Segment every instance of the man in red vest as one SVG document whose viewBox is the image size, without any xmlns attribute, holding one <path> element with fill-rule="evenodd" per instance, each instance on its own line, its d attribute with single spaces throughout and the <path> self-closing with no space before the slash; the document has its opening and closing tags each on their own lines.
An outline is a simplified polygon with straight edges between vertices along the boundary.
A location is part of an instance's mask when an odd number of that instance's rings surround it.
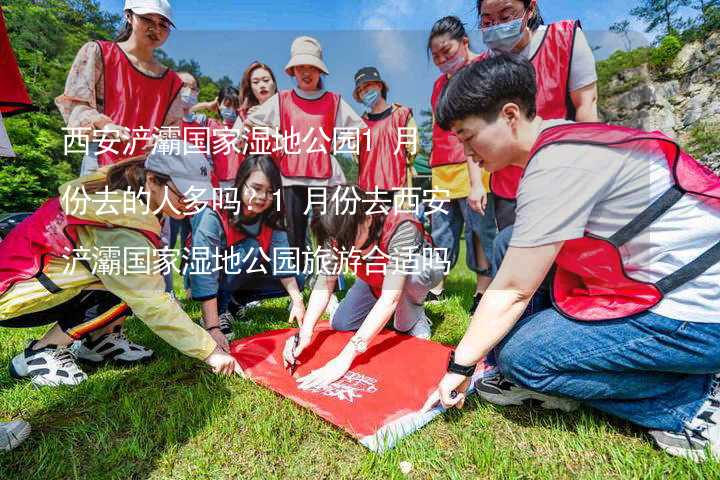
<svg viewBox="0 0 720 480">
<path fill-rule="evenodd" d="M 513 164 L 525 170 L 517 194 L 517 217 L 509 248 L 498 272 L 481 301 L 464 336 L 450 360 L 447 373 L 429 403 L 439 400 L 446 406 L 461 406 L 475 364 L 495 347 L 501 375 L 481 380 L 474 385 L 485 400 L 506 405 L 537 398 L 547 408 L 574 409 L 579 402 L 647 428 L 662 450 L 697 460 L 720 456 L 720 241 L 720 176 L 693 159 L 666 135 L 595 123 L 576 123 L 565 120 L 546 120 L 536 115 L 536 72 L 527 60 L 505 54 L 469 66 L 451 80 L 435 113 L 440 127 L 452 130 L 464 144 L 466 153 L 491 173 Z M 552 307 L 518 321 L 530 300 L 552 267 Z"/>
</svg>

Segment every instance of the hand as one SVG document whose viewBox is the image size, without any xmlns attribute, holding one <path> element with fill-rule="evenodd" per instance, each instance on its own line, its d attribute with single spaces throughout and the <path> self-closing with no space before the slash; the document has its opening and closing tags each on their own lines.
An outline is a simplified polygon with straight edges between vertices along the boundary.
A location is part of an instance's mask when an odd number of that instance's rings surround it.
<svg viewBox="0 0 720 480">
<path fill-rule="evenodd" d="M 298 327 L 302 325 L 302 324 L 305 313 L 305 309 L 304 304 L 301 297 L 298 299 L 292 301 L 292 303 L 289 315 L 289 323 L 297 322 Z"/>
<path fill-rule="evenodd" d="M 297 380 L 299 389 L 305 390 L 325 387 L 342 378 L 349 369 L 355 356 L 348 354 L 344 349 L 338 356 L 331 360 L 324 366 Z"/>
<path fill-rule="evenodd" d="M 283 352 L 283 363 L 285 368 L 295 363 L 297 359 L 304 350 L 311 342 L 311 337 L 306 338 L 300 335 L 297 347 L 295 344 L 295 337 L 294 335 L 287 338 Z"/>
<path fill-rule="evenodd" d="M 238 374 L 245 377 L 244 373 L 238 362 L 231 356 L 223 351 L 217 346 L 214 351 L 207 357 L 205 361 L 212 369 L 214 373 L 226 375 Z"/>
<path fill-rule="evenodd" d="M 207 331 L 210 335 L 215 341 L 218 347 L 225 352 L 229 352 L 229 343 L 226 336 L 222 332 L 219 328 L 214 328 Z"/>
<path fill-rule="evenodd" d="M 448 372 L 440 381 L 436 390 L 431 394 L 423 407 L 423 412 L 430 410 L 440 402 L 444 408 L 448 409 L 452 407 L 462 408 L 466 397 L 466 392 L 470 382 L 470 377 Z M 456 394 L 453 396 L 453 391 Z"/>
<path fill-rule="evenodd" d="M 487 207 L 487 193 L 482 185 L 480 185 L 475 188 L 471 190 L 470 194 L 468 197 L 468 205 L 475 211 L 483 215 L 484 215 Z"/>
<path fill-rule="evenodd" d="M 119 125 L 112 123 L 107 123 L 102 129 L 102 133 L 107 136 L 113 138 L 120 140 L 122 142 L 126 142 L 131 140 L 131 132 L 129 128 Z"/>
</svg>

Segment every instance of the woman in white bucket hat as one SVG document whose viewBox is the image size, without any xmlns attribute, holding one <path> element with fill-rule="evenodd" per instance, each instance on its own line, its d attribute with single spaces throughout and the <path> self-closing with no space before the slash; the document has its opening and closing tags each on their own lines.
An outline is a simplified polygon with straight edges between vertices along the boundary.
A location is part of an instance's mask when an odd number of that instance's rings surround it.
<svg viewBox="0 0 720 480">
<path fill-rule="evenodd" d="M 166 0 L 126 0 L 124 8 L 124 24 L 115 40 L 89 42 L 81 47 L 69 72 L 64 92 L 55 101 L 68 127 L 76 129 L 103 141 L 91 143 L 89 151 L 83 160 L 80 174 L 85 174 L 98 168 L 144 153 L 153 128 L 165 126 L 180 126 L 183 113 L 183 105 L 179 94 L 183 83 L 176 73 L 159 63 L 154 54 L 167 40 L 174 25 L 170 3 Z M 127 144 L 132 135 L 139 139 Z"/>
<path fill-rule="evenodd" d="M 295 79 L 296 85 L 293 89 L 279 92 L 249 114 L 245 124 L 246 128 L 269 127 L 279 132 L 286 141 L 276 158 L 281 171 L 286 214 L 286 222 L 290 246 L 304 250 L 307 244 L 307 233 L 308 217 L 306 213 L 309 195 L 308 190 L 312 187 L 324 187 L 345 183 L 345 178 L 339 163 L 333 154 L 333 129 L 340 128 L 361 132 L 367 127 L 359 115 L 336 93 L 326 91 L 323 87 L 322 76 L 330 73 L 324 62 L 322 48 L 318 40 L 302 35 L 294 40 L 291 47 L 291 57 L 284 71 Z"/>
</svg>

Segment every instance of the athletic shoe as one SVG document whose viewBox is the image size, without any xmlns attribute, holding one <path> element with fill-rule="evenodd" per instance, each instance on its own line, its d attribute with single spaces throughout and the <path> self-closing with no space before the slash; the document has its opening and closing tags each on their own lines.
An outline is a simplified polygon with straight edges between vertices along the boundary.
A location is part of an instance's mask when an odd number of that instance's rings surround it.
<svg viewBox="0 0 720 480">
<path fill-rule="evenodd" d="M 25 350 L 13 358 L 9 368 L 11 377 L 18 379 L 28 377 L 35 386 L 77 385 L 85 380 L 88 376 L 77 366 L 75 354 L 70 349 L 53 345 L 38 349 L 32 349 L 37 341 L 32 341 Z"/>
<path fill-rule="evenodd" d="M 26 439 L 29 437 L 31 429 L 30 425 L 26 422 L 22 420 L 17 420 L 10 422 L 0 422 L 0 451 L 8 451 L 15 448 Z"/>
<path fill-rule="evenodd" d="M 411 330 L 408 331 L 407 334 L 418 338 L 429 340 L 432 334 L 431 329 L 432 324 L 429 318 L 423 313 L 422 317 L 418 320 Z"/>
<path fill-rule="evenodd" d="M 491 403 L 504 406 L 511 405 L 522 405 L 524 401 L 532 399 L 538 400 L 543 408 L 550 409 L 559 409 L 568 412 L 578 409 L 578 402 L 569 399 L 551 396 L 524 388 L 517 385 L 505 378 L 501 373 L 495 374 L 497 375 L 479 379 L 474 386 L 481 398 Z"/>
<path fill-rule="evenodd" d="M 476 293 L 473 298 L 473 303 L 471 307 L 469 312 L 471 317 L 472 316 L 473 316 L 475 311 L 477 308 L 480 302 L 483 295 L 483 293 Z"/>
<path fill-rule="evenodd" d="M 682 432 L 674 432 L 658 430 L 650 430 L 649 433 L 661 449 L 672 455 L 687 458 L 697 462 L 712 458 L 720 461 L 720 377 L 716 374 L 713 380 L 713 385 L 710 394 L 693 419 L 685 424 Z"/>
<path fill-rule="evenodd" d="M 219 327 L 220 331 L 224 334 L 228 341 L 233 340 L 235 336 L 232 327 L 232 323 L 235 319 L 231 313 L 227 312 L 219 315 L 218 319 L 219 321 Z"/>
<path fill-rule="evenodd" d="M 89 362 L 98 363 L 109 361 L 126 364 L 147 361 L 153 356 L 153 351 L 129 340 L 120 326 L 117 326 L 113 332 L 101 336 L 94 340 L 88 338 L 74 342 L 73 346 L 71 347 L 78 359 Z"/>
</svg>

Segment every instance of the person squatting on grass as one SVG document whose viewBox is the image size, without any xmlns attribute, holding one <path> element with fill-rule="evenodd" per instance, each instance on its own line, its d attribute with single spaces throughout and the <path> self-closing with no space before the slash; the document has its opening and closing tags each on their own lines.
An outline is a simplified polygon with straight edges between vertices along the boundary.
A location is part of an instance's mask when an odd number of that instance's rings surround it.
<svg viewBox="0 0 720 480">
<path fill-rule="evenodd" d="M 30 342 L 26 349 L 11 360 L 10 369 L 13 378 L 29 378 L 34 385 L 76 385 L 88 378 L 76 363 L 77 358 L 93 363 L 111 361 L 126 363 L 147 360 L 153 352 L 129 343 L 119 326 L 132 312 L 154 332 L 184 354 L 204 361 L 217 373 L 241 373 L 238 363 L 222 350 L 208 333 L 191 320 L 174 298 L 165 291 L 162 273 L 150 274 L 137 267 L 129 267 L 130 250 L 144 252 L 147 263 L 159 261 L 155 249 L 160 248 L 160 215 L 181 219 L 187 215 L 187 192 L 202 189 L 213 194 L 208 178 L 209 164 L 201 153 L 177 156 L 152 153 L 146 158 L 130 159 L 67 183 L 60 188 L 61 196 L 50 199 L 3 240 L 0 254 L 0 327 L 27 328 L 55 324 L 42 338 Z M 111 248 L 120 250 L 117 268 L 104 268 L 100 263 L 102 256 L 89 254 Z M 107 209 L 108 201 L 121 201 L 112 209 Z"/>
<path fill-rule="evenodd" d="M 699 459 L 709 454 L 720 459 L 720 376 L 720 207 L 720 177 L 681 151 L 675 142 L 661 134 L 595 123 L 575 123 L 564 120 L 545 120 L 536 114 L 536 79 L 533 64 L 515 55 L 501 54 L 469 66 L 451 80 L 436 110 L 439 125 L 457 134 L 471 158 L 492 173 L 512 165 L 525 169 L 517 194 L 517 216 L 508 252 L 481 302 L 428 406 L 439 400 L 445 407 L 462 406 L 473 366 L 494 348 L 501 374 L 475 384 L 482 398 L 498 404 L 518 404 L 531 397 L 542 401 L 546 407 L 573 409 L 577 401 L 647 428 L 660 447 L 669 453 Z M 553 306 L 517 322 L 546 275 L 554 267 Z"/>
<path fill-rule="evenodd" d="M 250 155 L 243 162 L 238 171 L 233 190 L 223 193 L 227 196 L 234 194 L 236 202 L 218 205 L 216 209 L 206 207 L 191 217 L 192 233 L 191 252 L 205 251 L 211 253 L 189 261 L 185 278 L 193 299 L 201 302 L 205 327 L 224 350 L 229 351 L 228 341 L 232 339 L 232 305 L 243 305 L 252 301 L 288 294 L 291 300 L 290 322 L 302 320 L 305 310 L 301 290 L 303 277 L 294 273 L 296 266 L 293 258 L 287 258 L 286 264 L 276 264 L 283 259 L 282 251 L 289 251 L 288 236 L 282 226 L 282 212 L 276 207 L 282 202 L 274 195 L 281 190 L 280 172 L 268 155 Z M 220 270 L 213 268 L 212 255 L 216 252 L 227 252 L 229 258 L 233 258 L 231 272 L 226 268 Z"/>
<path fill-rule="evenodd" d="M 482 175 L 479 169 L 469 169 L 467 160 L 461 144 L 452 132 L 440 129 L 433 113 L 432 145 L 430 164 L 432 171 L 432 184 L 435 200 L 442 200 L 444 204 L 442 210 L 433 213 L 430 219 L 433 242 L 439 248 L 443 248 L 450 252 L 453 267 L 460 255 L 460 242 L 463 226 L 465 230 L 466 260 L 468 268 L 476 274 L 476 287 L 471 312 L 475 309 L 491 279 L 491 266 L 489 258 L 492 253 L 493 240 L 497 232 L 494 222 L 494 202 L 492 196 L 487 196 L 484 189 L 476 198 L 469 198 L 472 173 Z M 441 93 L 450 78 L 467 65 L 481 58 L 470 50 L 469 38 L 462 22 L 456 16 L 448 16 L 439 20 L 434 24 L 428 39 L 427 50 L 431 55 L 433 62 L 441 72 L 434 84 L 430 102 L 432 111 L 434 112 Z M 437 300 L 443 291 L 443 282 L 431 292 L 430 299 Z M 469 205 L 473 200 L 478 204 L 473 209 Z M 482 178 L 477 178 L 477 184 L 482 185 Z"/>
<path fill-rule="evenodd" d="M 297 380 L 301 389 L 326 386 L 342 377 L 348 370 L 354 358 L 365 350 L 374 337 L 394 316 L 393 325 L 396 330 L 424 339 L 430 339 L 430 322 L 425 313 L 424 304 L 428 292 L 443 279 L 446 265 L 432 248 L 432 242 L 415 215 L 391 209 L 382 213 L 373 202 L 373 197 L 356 186 L 343 185 L 329 188 L 324 212 L 317 215 L 311 227 L 325 251 L 318 260 L 319 276 L 311 294 L 305 316 L 302 320 L 297 341 L 292 336 L 286 343 L 283 354 L 286 363 L 291 365 L 312 341 L 314 327 L 330 301 L 342 263 L 339 259 L 345 254 L 348 265 L 357 278 L 330 320 L 330 326 L 336 330 L 357 332 L 338 356 L 324 366 Z M 356 200 L 354 210 L 346 211 L 346 207 L 352 200 Z"/>
</svg>

